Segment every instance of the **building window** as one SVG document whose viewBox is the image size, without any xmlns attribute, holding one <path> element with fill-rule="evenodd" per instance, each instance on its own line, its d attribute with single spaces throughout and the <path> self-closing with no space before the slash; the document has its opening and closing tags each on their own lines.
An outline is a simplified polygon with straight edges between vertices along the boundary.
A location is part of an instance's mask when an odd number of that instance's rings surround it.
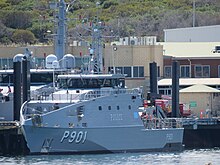
<svg viewBox="0 0 220 165">
<path fill-rule="evenodd" d="M 108 110 L 111 110 L 111 106 L 108 106 Z"/>
<path fill-rule="evenodd" d="M 185 78 L 190 77 L 190 66 L 188 65 L 183 66 L 185 65 L 181 66 L 180 67 L 180 77 Z"/>
<path fill-rule="evenodd" d="M 0 61 L 0 68 L 3 69 L 12 69 L 13 67 L 13 58 L 1 58 Z"/>
<path fill-rule="evenodd" d="M 144 77 L 144 66 L 139 66 L 139 77 Z"/>
<path fill-rule="evenodd" d="M 171 95 L 171 90 L 167 90 L 167 95 Z"/>
<path fill-rule="evenodd" d="M 195 77 L 210 77 L 210 66 L 208 65 L 196 65 L 195 68 Z"/>
<path fill-rule="evenodd" d="M 127 76 L 125 77 L 134 78 L 144 78 L 144 66 L 127 66 L 125 67 L 114 67 L 115 71 L 115 73 L 119 73 L 124 74 Z M 109 67 L 108 70 L 111 73 L 113 73 L 113 67 Z"/>
<path fill-rule="evenodd" d="M 159 94 L 171 96 L 171 89 L 159 89 Z"/>
<path fill-rule="evenodd" d="M 210 77 L 210 66 L 203 66 L 203 77 Z"/>
<path fill-rule="evenodd" d="M 171 78 L 172 76 L 172 67 L 170 66 L 164 66 L 164 77 L 167 78 Z"/>
<path fill-rule="evenodd" d="M 117 110 L 121 109 L 119 108 L 121 107 L 117 106 Z"/>
<path fill-rule="evenodd" d="M 139 67 L 135 66 L 133 68 L 133 77 L 138 77 L 138 68 Z"/>
<path fill-rule="evenodd" d="M 45 67 L 45 59 L 43 58 L 34 58 L 33 63 L 31 63 L 31 68 L 38 68 L 39 67 L 40 68 Z"/>
<path fill-rule="evenodd" d="M 138 78 L 143 78 L 144 76 L 144 67 L 142 66 L 133 66 L 133 76 L 131 77 Z"/>
<path fill-rule="evenodd" d="M 122 67 L 116 67 L 115 70 L 116 68 L 116 73 L 121 74 L 125 73 L 124 72 L 124 68 Z"/>
<path fill-rule="evenodd" d="M 164 95 L 165 91 L 163 90 L 159 90 L 159 94 L 160 94 Z"/>
<path fill-rule="evenodd" d="M 113 67 L 108 67 L 108 73 L 113 73 Z"/>
<path fill-rule="evenodd" d="M 131 77 L 131 67 L 124 67 L 124 74 L 126 74 L 126 77 Z"/>
<path fill-rule="evenodd" d="M 131 110 L 131 105 L 130 106 L 129 104 L 128 109 Z"/>
<path fill-rule="evenodd" d="M 81 57 L 75 57 L 75 67 L 77 68 L 81 68 L 81 66 L 82 66 L 89 63 L 90 61 L 90 57 L 88 56 L 83 56 Z"/>
</svg>

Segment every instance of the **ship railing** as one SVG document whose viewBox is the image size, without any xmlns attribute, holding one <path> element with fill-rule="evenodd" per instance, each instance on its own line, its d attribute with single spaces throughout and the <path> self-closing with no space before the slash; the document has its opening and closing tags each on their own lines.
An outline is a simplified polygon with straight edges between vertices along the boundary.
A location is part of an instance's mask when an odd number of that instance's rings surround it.
<svg viewBox="0 0 220 165">
<path fill-rule="evenodd" d="M 46 100 L 52 93 L 56 91 L 56 89 L 51 85 L 53 84 L 47 84 L 49 85 L 44 85 L 44 86 L 38 89 L 31 91 L 31 100 Z"/>
<path fill-rule="evenodd" d="M 82 100 L 80 101 L 87 100 L 91 100 L 96 98 L 108 96 L 112 95 L 127 94 L 138 94 L 141 92 L 137 89 L 110 89 L 112 90 L 106 89 L 100 89 L 98 90 L 86 90 L 89 92 L 83 93 L 79 93 L 78 95 L 75 93 L 71 95 L 71 94 L 67 92 L 67 95 L 63 94 L 56 94 L 56 101 L 59 99 L 61 100 L 66 99 L 65 102 L 66 103 L 70 102 L 71 103 L 75 101 L 76 100 Z M 30 118 L 34 118 L 32 117 L 38 115 L 42 115 L 45 113 L 52 111 L 58 108 L 54 108 L 55 104 L 49 108 L 45 108 L 38 106 L 40 107 L 35 107 L 29 106 L 28 101 L 22 105 L 21 110 L 21 115 L 23 118 L 23 120 L 29 119 Z M 46 100 L 45 96 L 46 97 L 45 95 L 42 96 L 37 99 L 39 102 L 39 98 L 45 100 L 49 101 L 49 99 L 54 99 L 52 95 L 54 94 L 50 95 Z M 59 96 L 57 96 L 57 95 L 61 95 Z"/>
<path fill-rule="evenodd" d="M 39 111 L 35 110 L 37 109 L 31 108 L 25 105 L 22 110 L 22 113 L 20 119 L 21 117 L 21 124 L 23 124 L 25 120 L 30 119 L 31 119 L 34 126 L 38 126 L 38 127 L 42 126 L 42 120 L 41 116 L 43 115 L 43 112 Z"/>
<path fill-rule="evenodd" d="M 88 100 L 97 98 L 102 97 L 114 95 L 125 94 L 136 94 L 140 93 L 139 89 L 135 88 L 136 89 L 119 89 L 121 88 L 116 89 L 110 88 L 112 89 L 106 89 L 96 90 L 90 91 L 86 93 L 83 95 L 82 95 L 81 99 L 84 100 Z"/>
<path fill-rule="evenodd" d="M 21 125 L 24 121 L 25 120 L 32 117 L 30 116 L 33 114 L 30 113 L 28 109 L 29 109 L 28 104 L 27 106 L 28 101 L 27 101 L 23 103 L 21 107 L 20 113 L 20 117 Z"/>
<path fill-rule="evenodd" d="M 183 128 L 182 120 L 181 119 L 173 118 L 163 118 L 165 119 L 157 118 L 154 118 L 150 119 L 145 119 L 143 120 L 145 128 L 150 129 L 160 129 L 175 128 Z"/>
<path fill-rule="evenodd" d="M 132 94 L 141 95 L 141 89 L 137 88 L 133 89 L 117 88 L 108 88 L 94 89 L 90 89 L 84 90 L 87 92 L 85 92 L 78 90 L 81 92 L 77 92 L 77 88 L 74 93 L 73 90 L 70 90 L 65 93 L 66 94 L 62 93 L 58 94 L 59 93 L 53 93 L 57 91 L 55 89 L 49 88 L 42 92 L 37 92 L 39 93 L 30 99 L 33 100 L 41 100 L 39 101 L 46 100 L 64 100 L 70 102 L 71 102 L 74 100 L 81 100 L 81 101 L 85 100 L 89 100 L 101 97 L 113 95 L 126 94 Z"/>
<path fill-rule="evenodd" d="M 28 106 L 28 102 L 27 100 L 24 104 L 23 102 L 20 113 L 20 118 L 21 122 L 22 122 L 27 119 L 32 118 L 34 117 L 32 116 L 38 115 L 42 115 L 43 113 L 43 111 L 37 109 L 32 107 Z"/>
</svg>

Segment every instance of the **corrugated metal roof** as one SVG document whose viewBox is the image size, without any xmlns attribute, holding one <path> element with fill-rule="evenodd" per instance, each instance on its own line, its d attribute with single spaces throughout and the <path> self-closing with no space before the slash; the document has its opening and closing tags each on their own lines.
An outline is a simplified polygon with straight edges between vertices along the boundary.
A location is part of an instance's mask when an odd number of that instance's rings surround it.
<svg viewBox="0 0 220 165">
<path fill-rule="evenodd" d="M 178 58 L 216 58 L 220 58 L 220 53 L 213 53 L 213 51 L 215 48 L 215 46 L 220 46 L 220 42 L 160 42 L 159 44 L 163 45 L 164 55 L 171 56 Z"/>
<path fill-rule="evenodd" d="M 220 85 L 220 78 L 180 78 L 179 81 L 179 85 L 183 85 L 183 86 L 185 85 L 186 86 L 198 84 L 211 85 Z M 162 79 L 158 81 L 158 86 L 171 86 L 172 84 L 172 79 Z"/>
<path fill-rule="evenodd" d="M 198 84 L 185 88 L 181 90 L 180 89 L 180 93 L 220 93 L 220 90 L 214 88 L 201 84 Z"/>
</svg>

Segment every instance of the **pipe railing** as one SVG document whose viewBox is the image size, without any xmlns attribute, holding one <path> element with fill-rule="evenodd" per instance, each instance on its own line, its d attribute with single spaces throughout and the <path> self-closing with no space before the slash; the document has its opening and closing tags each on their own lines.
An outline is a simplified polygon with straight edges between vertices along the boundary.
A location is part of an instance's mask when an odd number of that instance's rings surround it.
<svg viewBox="0 0 220 165">
<path fill-rule="evenodd" d="M 45 100 L 50 101 L 48 100 L 55 101 L 60 101 L 73 102 L 73 100 L 89 100 L 97 98 L 102 97 L 113 95 L 124 94 L 141 94 L 141 90 L 138 88 L 132 89 L 111 88 L 107 89 L 94 89 L 78 90 L 78 93 L 76 88 L 76 90 L 66 90 L 66 92 L 64 93 L 56 93 L 56 91 L 49 93 L 51 92 L 43 92 L 39 93 L 30 99 L 34 100 L 38 100 L 41 101 Z"/>
<path fill-rule="evenodd" d="M 182 120 L 180 118 L 180 120 L 177 118 L 166 118 L 162 119 L 158 118 L 153 118 L 151 119 L 142 119 L 144 124 L 145 128 L 150 129 L 159 129 L 174 128 L 183 128 Z"/>
</svg>

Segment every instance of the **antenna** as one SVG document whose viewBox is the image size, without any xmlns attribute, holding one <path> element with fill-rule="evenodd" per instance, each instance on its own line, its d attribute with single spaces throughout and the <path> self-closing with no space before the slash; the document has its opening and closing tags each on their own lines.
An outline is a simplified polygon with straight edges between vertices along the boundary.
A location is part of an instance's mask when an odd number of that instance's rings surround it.
<svg viewBox="0 0 220 165">
<path fill-rule="evenodd" d="M 99 15 L 98 10 L 100 9 L 97 9 L 97 16 L 94 19 L 92 23 L 92 43 L 90 47 L 91 64 L 92 68 L 91 69 L 96 73 L 103 73 L 103 63 L 102 56 L 103 52 L 102 39 L 102 35 L 103 23 L 99 20 L 98 15 Z M 96 5 L 97 8 L 100 4 L 101 3 L 97 2 Z"/>
<path fill-rule="evenodd" d="M 54 45 L 55 53 L 58 62 L 61 62 L 66 52 L 67 36 L 67 25 L 66 20 L 67 22 L 67 16 L 66 18 L 67 13 L 71 7 L 71 5 L 77 0 L 73 0 L 67 5 L 64 0 L 58 0 L 58 2 L 54 1 L 55 2 L 50 2 L 50 8 L 54 10 L 56 14 L 54 14 L 55 30 L 55 34 L 53 34 L 54 38 Z M 60 66 L 65 66 L 61 64 Z"/>
<path fill-rule="evenodd" d="M 103 39 L 105 37 L 113 37 L 111 36 L 103 36 L 103 29 L 105 29 L 106 28 L 105 23 L 99 20 L 100 10 L 98 7 L 100 6 L 100 4 L 98 1 L 96 4 L 97 10 L 95 18 L 93 18 L 91 22 L 87 19 L 89 18 L 83 18 L 82 22 L 83 24 L 83 29 L 87 31 L 87 32 L 91 34 L 90 37 L 89 56 L 86 56 L 89 57 L 89 61 L 83 62 L 82 62 L 87 68 L 88 66 L 88 70 L 90 73 L 94 73 L 98 74 L 103 73 L 103 46 L 104 48 Z M 87 40 L 83 38 L 86 37 L 80 34 L 80 39 Z M 83 57 L 82 58 L 83 60 L 88 59 L 87 58 L 83 59 Z M 85 27 L 84 26 L 84 25 L 89 25 Z"/>
<path fill-rule="evenodd" d="M 99 21 L 97 17 L 96 20 L 95 18 L 92 24 L 92 43 L 90 49 L 90 56 L 93 58 L 90 60 L 93 60 L 93 68 L 94 72 L 101 73 L 103 72 L 103 68 L 102 55 L 103 51 L 102 46 L 102 40 L 101 42 L 102 36 L 102 22 Z"/>
</svg>

